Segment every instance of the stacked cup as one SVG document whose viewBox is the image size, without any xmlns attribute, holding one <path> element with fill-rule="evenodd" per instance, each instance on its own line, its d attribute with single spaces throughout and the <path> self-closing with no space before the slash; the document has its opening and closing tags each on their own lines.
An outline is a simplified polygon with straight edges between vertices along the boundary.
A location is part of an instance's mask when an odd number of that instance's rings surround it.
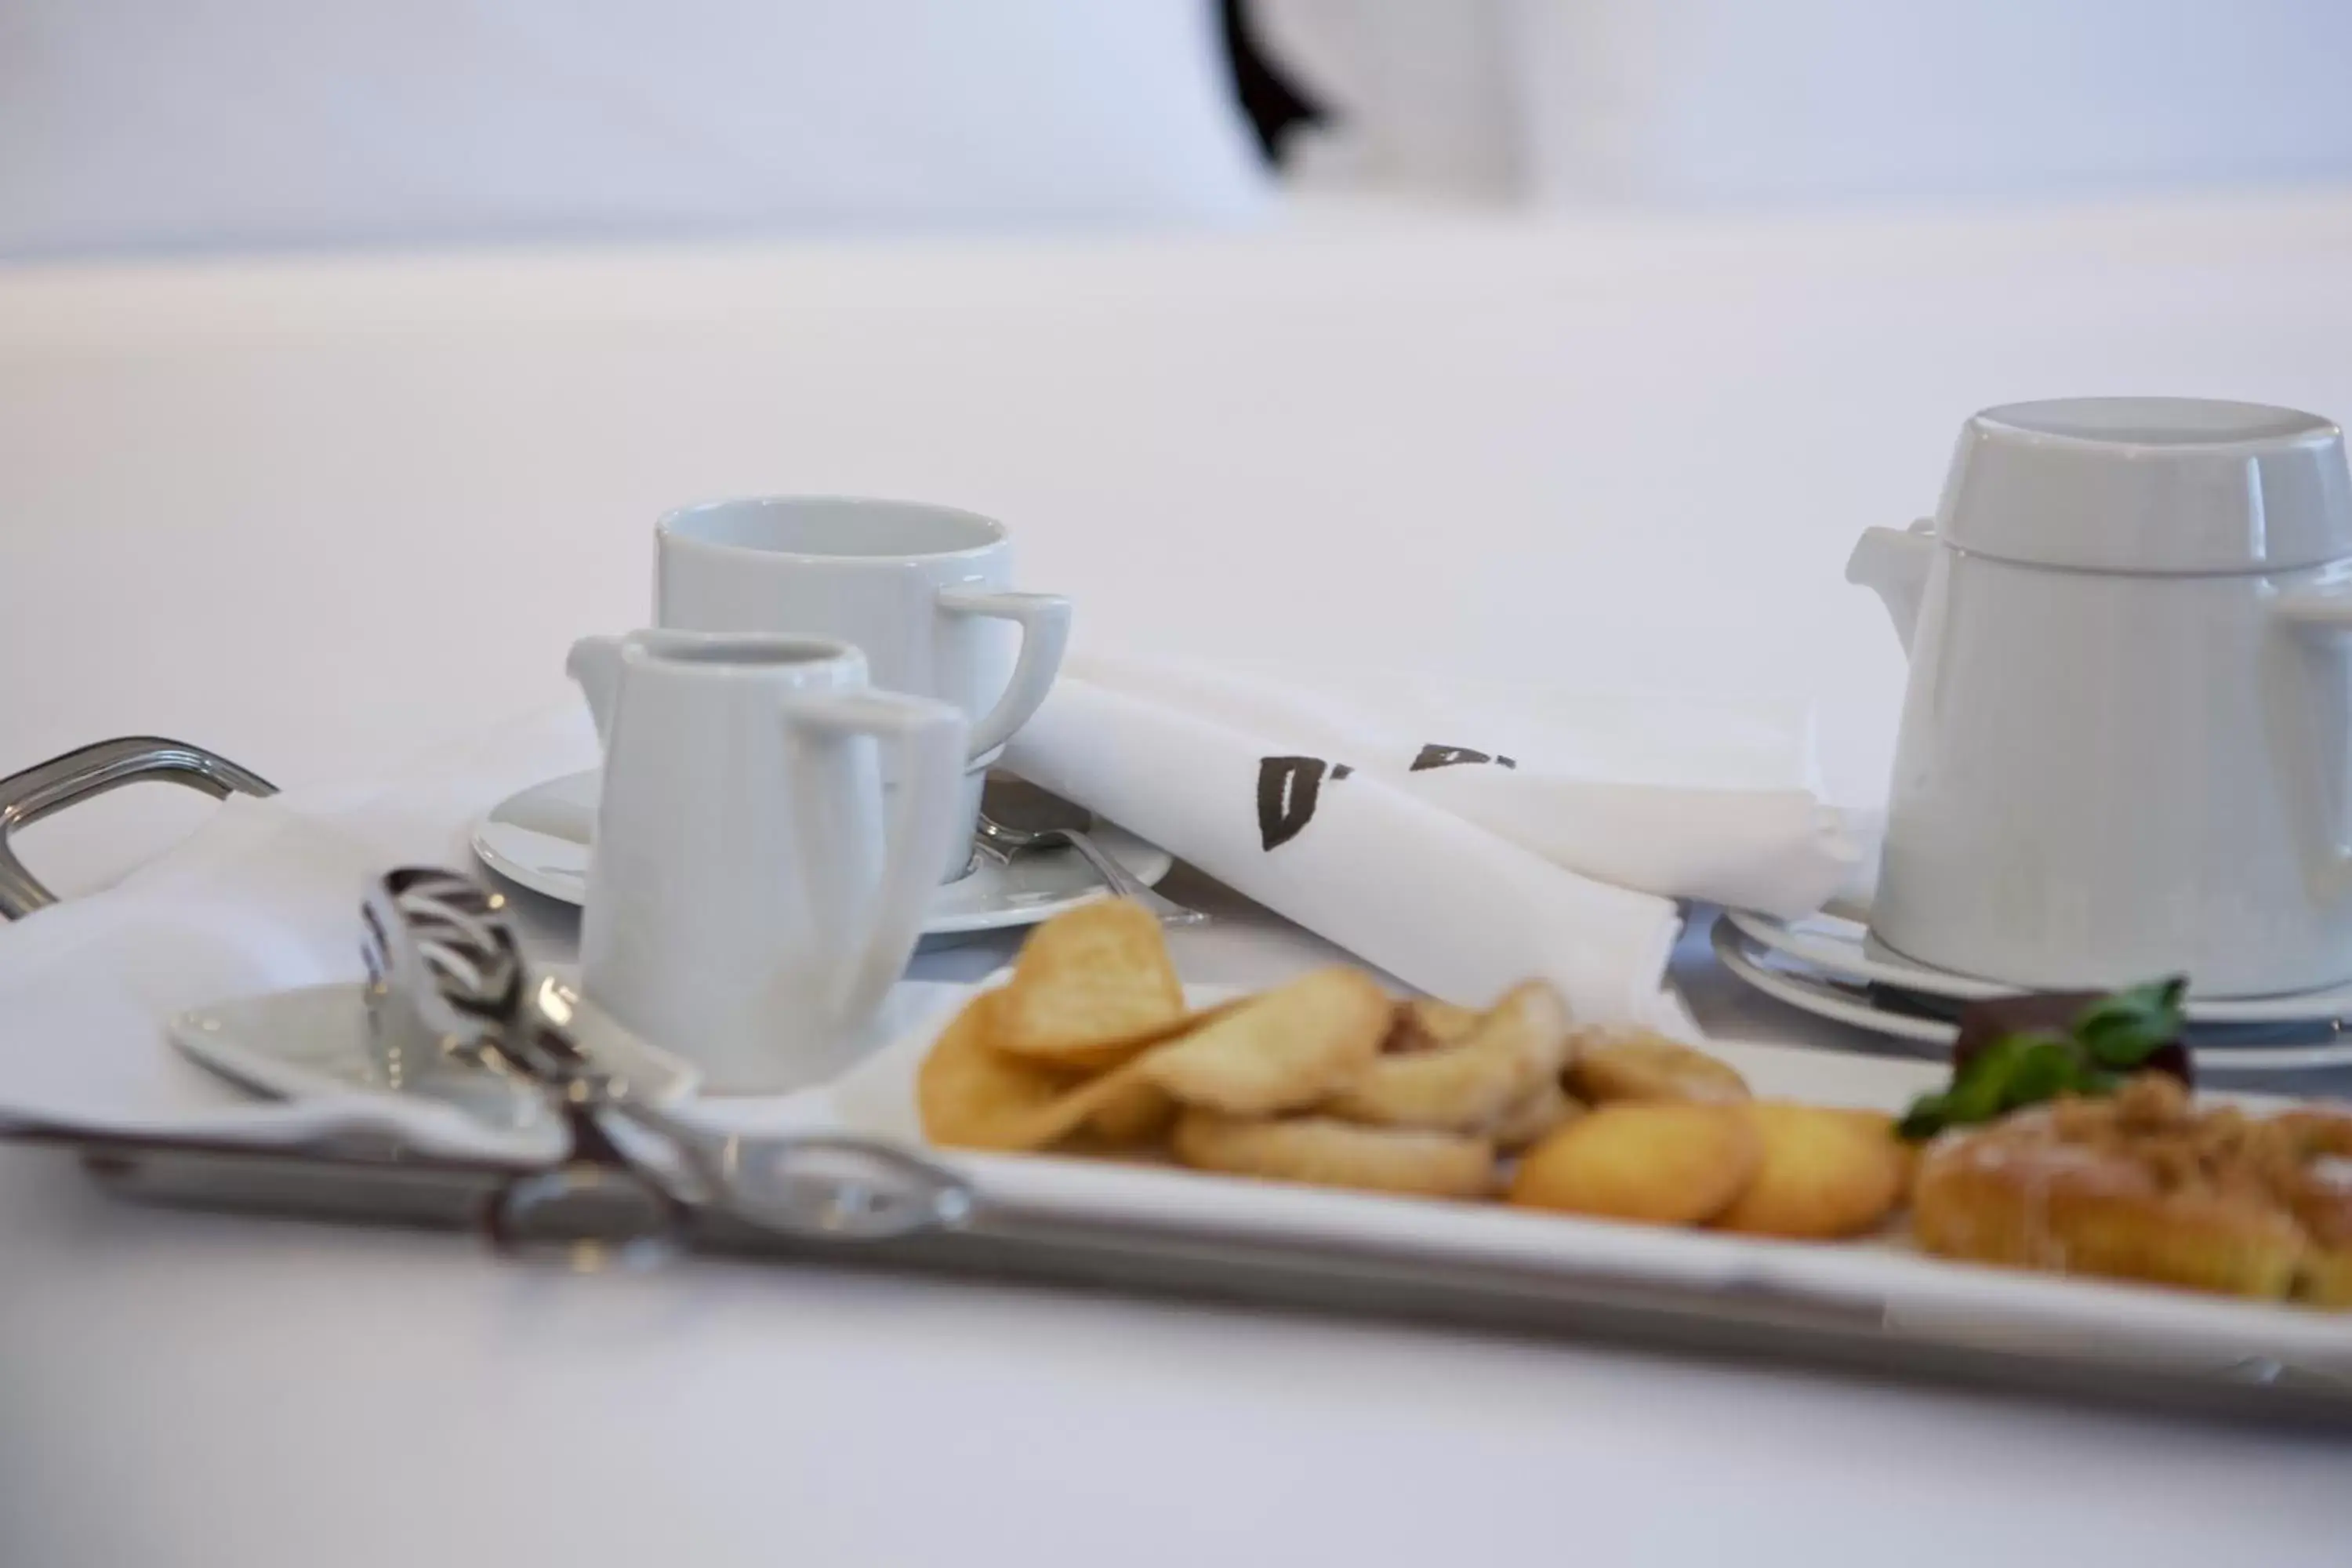
<svg viewBox="0 0 2352 1568">
<path fill-rule="evenodd" d="M 1068 637 L 1067 600 L 1013 591 L 1007 531 L 993 520 L 950 507 L 848 498 L 755 498 L 685 507 L 656 525 L 656 631 L 577 644 L 571 669 L 587 691 L 607 755 L 582 936 L 585 993 L 624 1026 L 701 1066 L 712 1092 L 773 1092 L 816 1081 L 845 1068 L 917 941 L 935 887 L 967 871 L 985 768 L 1050 690 Z"/>
</svg>

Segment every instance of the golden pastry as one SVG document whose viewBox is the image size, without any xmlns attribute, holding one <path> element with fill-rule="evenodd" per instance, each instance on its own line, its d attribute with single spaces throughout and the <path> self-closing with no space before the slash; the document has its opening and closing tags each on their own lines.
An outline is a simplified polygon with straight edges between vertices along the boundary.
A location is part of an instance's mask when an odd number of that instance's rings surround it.
<svg viewBox="0 0 2352 1568">
<path fill-rule="evenodd" d="M 1891 1116 L 1781 1102 L 1758 1101 L 1742 1108 L 1762 1140 L 1763 1154 L 1755 1176 L 1714 1223 L 1718 1228 L 1755 1235 L 1825 1239 L 1858 1235 L 1877 1227 L 1895 1206 L 1904 1190 L 1908 1158 L 1906 1147 L 1895 1139 Z"/>
<path fill-rule="evenodd" d="M 1601 1105 L 1554 1132 L 1523 1157 L 1509 1188 L 1509 1201 L 1524 1205 L 1629 1220 L 1677 1225 L 1703 1224 L 1731 1205 L 1753 1176 L 1762 1159 L 1762 1143 L 1755 1127 L 1738 1107 L 1669 1102 Z"/>
<path fill-rule="evenodd" d="M 1921 1247 L 1938 1255 L 1977 1261 L 2160 1283 L 2249 1297 L 2283 1298 L 2295 1290 L 2308 1247 L 2304 1228 L 2273 1194 L 2273 1184 L 2302 1166 L 2281 1127 L 2246 1118 L 2232 1108 L 2196 1112 L 2176 1079 L 2153 1072 L 2129 1079 L 2112 1099 L 2064 1098 L 1980 1127 L 1944 1132 L 1924 1152 L 1912 1190 L 1912 1230 Z"/>
</svg>

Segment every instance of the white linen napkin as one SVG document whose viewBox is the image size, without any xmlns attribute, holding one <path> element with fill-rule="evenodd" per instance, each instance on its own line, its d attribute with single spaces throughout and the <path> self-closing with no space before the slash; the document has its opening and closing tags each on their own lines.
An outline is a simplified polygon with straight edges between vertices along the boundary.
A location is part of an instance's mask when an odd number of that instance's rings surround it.
<svg viewBox="0 0 2352 1568">
<path fill-rule="evenodd" d="M 1203 666 L 1099 657 L 1073 659 L 1045 705 L 1007 748 L 1006 766 L 1145 837 L 1306 928 L 1433 994 L 1479 1004 L 1528 973 L 1551 978 L 1581 1018 L 1685 1027 L 1662 981 L 1679 921 L 1672 898 L 1699 898 L 1802 913 L 1819 906 L 1849 873 L 1858 852 L 1812 792 L 1802 727 L 1682 710 L 1685 732 L 1640 709 L 1588 699 L 1387 685 L 1375 699 L 1331 676 L 1307 689 Z"/>
<path fill-rule="evenodd" d="M 1337 669 L 1287 668 L 1267 675 L 1195 663 L 1099 656 L 1072 658 L 1067 674 L 1112 695 L 1138 698 L 1221 725 L 1273 739 L 1296 751 L 1349 763 L 1569 870 L 1628 889 L 1796 918 L 1820 909 L 1867 858 L 1852 816 L 1821 801 L 1810 714 L 1725 706 L 1685 695 L 1580 689 L 1564 685 L 1475 683 Z"/>
<path fill-rule="evenodd" d="M 1680 922 L 1672 901 L 1581 879 L 1340 760 L 1298 753 L 1274 740 L 1067 676 L 1007 750 L 1006 764 L 1024 776 L 1142 835 L 1261 903 L 1412 984 L 1450 1000 L 1482 1004 L 1529 974 L 1550 978 L 1580 1016 L 1601 1020 L 1673 1021 L 1660 984 Z"/>
</svg>

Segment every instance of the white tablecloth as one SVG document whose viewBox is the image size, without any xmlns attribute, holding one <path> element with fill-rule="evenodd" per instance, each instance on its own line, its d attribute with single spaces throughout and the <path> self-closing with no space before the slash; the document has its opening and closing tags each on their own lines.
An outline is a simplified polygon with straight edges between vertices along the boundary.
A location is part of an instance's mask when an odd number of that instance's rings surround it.
<svg viewBox="0 0 2352 1568">
<path fill-rule="evenodd" d="M 1634 682 L 1819 705 L 1832 789 L 1866 799 L 1885 762 L 1902 671 L 1876 605 L 1837 579 L 1853 533 L 1929 510 L 1958 420 L 1980 404 L 2080 391 L 2191 391 L 2352 412 L 2352 196 L 1943 218 L 1307 226 L 1267 237 L 391 260 L 0 276 L 0 768 L 122 731 L 177 732 L 289 783 L 350 775 L 560 696 L 564 643 L 643 616 L 653 514 L 688 497 L 758 489 L 876 491 L 961 500 L 1014 526 L 1031 584 L 1076 596 L 1090 637 L 1479 673 L 1626 672 Z M 708 1263 L 658 1278 L 558 1279 L 493 1263 L 465 1241 L 140 1212 L 104 1202 L 52 1153 L 4 1150 L 0 1167 L 0 1560 L 44 1564 L 1055 1563 L 1594 1561 L 2340 1561 L 2352 1514 L 2340 1449 L 2311 1438 L 2178 1425 L 1765 1369 L 1299 1318 Z M 207 808 L 152 790 L 112 798 L 26 834 L 27 856 L 67 889 L 95 887 Z M 1181 938 L 1188 973 L 1256 983 L 1317 957 L 1307 938 L 1239 920 Z M 1692 956 L 1684 973 L 1709 1027 L 1799 1033 Z M 930 973 L 979 973 L 1002 954 L 985 944 L 922 961 Z"/>
</svg>

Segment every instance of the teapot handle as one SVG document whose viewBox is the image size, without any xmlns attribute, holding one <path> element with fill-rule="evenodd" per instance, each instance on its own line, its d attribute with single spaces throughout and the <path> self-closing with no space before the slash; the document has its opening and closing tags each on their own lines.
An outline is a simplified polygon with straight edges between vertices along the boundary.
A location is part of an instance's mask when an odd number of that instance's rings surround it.
<svg viewBox="0 0 2352 1568">
<path fill-rule="evenodd" d="M 933 700 L 869 689 L 795 695 L 783 700 L 781 714 L 802 779 L 794 793 L 804 802 L 845 801 L 840 792 L 849 745 L 869 736 L 881 747 L 880 778 L 896 778 L 898 798 L 884 825 L 879 869 L 851 863 L 867 850 L 867 842 L 825 811 L 805 813 L 812 893 L 843 902 L 814 911 L 813 928 L 835 932 L 841 944 L 833 963 L 840 984 L 829 999 L 828 1021 L 836 1025 L 870 1016 L 898 979 L 922 930 L 953 837 L 969 829 L 957 810 L 969 726 L 961 710 Z"/>
<path fill-rule="evenodd" d="M 2352 633 L 2352 582 L 2303 587 L 2283 593 L 2271 603 L 2271 615 L 2284 625 L 2297 631 L 2323 635 Z"/>
<path fill-rule="evenodd" d="M 2340 754 L 2352 715 L 2333 715 L 2335 725 L 2301 723 L 2287 727 L 2300 754 L 2285 758 L 2285 772 L 2305 820 L 2313 824 L 2305 857 L 2308 876 L 2327 899 L 2338 898 L 2352 886 L 2352 847 L 2346 844 L 2346 825 L 2352 820 L 2352 804 L 2346 800 L 2343 761 L 2322 754 L 2331 740 Z M 2352 581 L 2302 587 L 2281 593 L 2269 605 L 2273 621 L 2305 643 L 2308 655 L 2336 652 L 2352 634 Z"/>
</svg>

